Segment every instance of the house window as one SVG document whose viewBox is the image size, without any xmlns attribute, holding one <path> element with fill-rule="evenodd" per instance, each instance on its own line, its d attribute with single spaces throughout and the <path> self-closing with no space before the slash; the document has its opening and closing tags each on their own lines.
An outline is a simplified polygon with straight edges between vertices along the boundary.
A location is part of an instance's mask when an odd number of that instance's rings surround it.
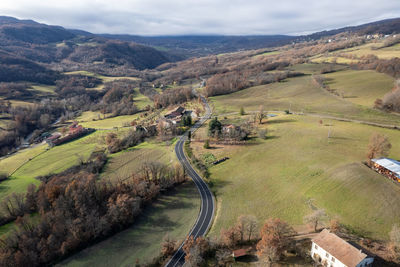
<svg viewBox="0 0 400 267">
<path fill-rule="evenodd" d="M 315 247 L 314 245 L 315 249 L 318 249 L 318 247 L 315 243 Z"/>
<path fill-rule="evenodd" d="M 329 258 L 330 254 L 329 256 L 329 253 L 326 253 L 326 257 Z"/>
<path fill-rule="evenodd" d="M 331 262 L 335 262 L 335 258 L 333 256 L 331 260 L 333 261 Z"/>
</svg>

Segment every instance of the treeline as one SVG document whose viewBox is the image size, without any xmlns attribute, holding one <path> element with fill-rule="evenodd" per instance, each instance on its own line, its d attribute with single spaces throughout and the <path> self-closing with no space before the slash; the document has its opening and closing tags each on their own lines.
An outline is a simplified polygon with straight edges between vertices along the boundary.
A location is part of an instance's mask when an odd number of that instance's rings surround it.
<svg viewBox="0 0 400 267">
<path fill-rule="evenodd" d="M 62 97 L 72 97 L 70 96 L 85 94 L 86 92 L 86 88 L 93 88 L 101 84 L 102 80 L 98 78 L 94 77 L 79 75 L 66 75 L 56 81 L 56 89 L 55 91 Z"/>
<path fill-rule="evenodd" d="M 31 87 L 27 84 L 23 83 L 10 83 L 0 82 L 0 96 L 4 99 L 16 99 L 20 100 L 30 98 L 34 96 L 32 92 L 33 91 L 31 91 L 27 89 Z"/>
<path fill-rule="evenodd" d="M 103 113 L 110 113 L 114 116 L 125 115 L 131 115 L 136 113 L 140 111 L 134 102 L 134 97 L 137 92 L 135 92 L 135 87 L 138 86 L 138 82 L 127 80 L 123 80 L 121 81 L 117 81 L 105 83 L 104 88 L 105 93 L 101 101 L 96 109 L 101 111 Z"/>
<path fill-rule="evenodd" d="M 227 229 L 222 229 L 219 237 L 214 239 L 200 237 L 196 238 L 189 236 L 186 240 L 182 248 L 185 253 L 185 263 L 189 266 L 231 266 L 235 261 L 232 254 L 233 249 L 241 249 L 247 255 L 257 254 L 259 263 L 268 266 L 285 259 L 287 252 L 302 258 L 304 263 L 312 263 L 309 253 L 309 245 L 303 246 L 304 241 L 299 241 L 295 240 L 296 231 L 289 224 L 282 220 L 275 218 L 270 218 L 260 227 L 259 223 L 256 217 L 252 215 L 240 215 L 233 226 Z M 166 235 L 161 245 L 161 257 L 153 261 L 153 266 L 159 266 L 171 256 L 177 250 L 177 242 Z M 254 246 L 257 251 L 252 251 Z"/>
<path fill-rule="evenodd" d="M 244 72 L 242 71 L 234 71 L 222 74 L 217 74 L 213 76 L 207 80 L 207 85 L 205 91 L 206 96 L 214 96 L 218 95 L 229 94 L 249 87 L 254 86 L 276 82 L 279 82 L 287 78 L 299 76 L 303 75 L 303 73 L 297 72 L 284 71 L 284 72 L 269 73 L 257 72 L 250 80 L 250 75 L 253 74 L 249 71 Z"/>
<path fill-rule="evenodd" d="M 379 72 L 387 74 L 395 78 L 399 78 L 400 76 L 400 58 L 394 58 L 386 60 L 384 59 L 380 59 L 374 55 L 367 55 L 369 56 L 364 56 L 360 58 L 358 63 L 350 65 L 354 68 L 357 69 L 362 69 L 375 70 Z"/>
<path fill-rule="evenodd" d="M 191 89 L 192 88 L 182 87 L 178 87 L 180 88 L 169 89 L 165 90 L 162 94 L 155 95 L 153 99 L 155 108 L 163 108 L 172 105 L 183 103 L 189 101 L 195 97 Z"/>
<path fill-rule="evenodd" d="M 26 214 L 16 219 L 16 230 L 0 239 L 0 266 L 39 266 L 48 265 L 72 253 L 125 228 L 134 222 L 141 212 L 144 206 L 152 201 L 160 192 L 186 180 L 185 174 L 181 166 L 169 167 L 160 163 L 151 162 L 144 164 L 140 171 L 126 180 L 112 183 L 103 179 L 99 181 L 97 175 L 84 171 L 55 175 L 50 177 L 40 185 L 38 191 L 33 191 L 29 197 L 24 200 L 26 207 L 37 212 L 37 216 L 33 218 Z"/>
<path fill-rule="evenodd" d="M 30 106 L 19 106 L 15 107 L 9 106 L 5 107 L 4 113 L 8 114 L 11 121 L 10 126 L 11 130 L 0 132 L 0 155 L 4 155 L 11 151 L 22 142 L 23 137 L 36 130 L 41 130 L 46 129 L 59 117 L 63 114 L 64 110 L 58 101 L 44 101 L 44 102 Z"/>
<path fill-rule="evenodd" d="M 138 126 L 136 130 L 130 130 L 127 134 L 122 137 L 118 137 L 115 133 L 108 133 L 105 140 L 106 141 L 107 149 L 110 153 L 115 153 L 136 145 L 143 141 L 145 138 L 155 136 L 157 133 L 156 127 L 147 127 L 145 128 L 139 127 Z"/>
</svg>

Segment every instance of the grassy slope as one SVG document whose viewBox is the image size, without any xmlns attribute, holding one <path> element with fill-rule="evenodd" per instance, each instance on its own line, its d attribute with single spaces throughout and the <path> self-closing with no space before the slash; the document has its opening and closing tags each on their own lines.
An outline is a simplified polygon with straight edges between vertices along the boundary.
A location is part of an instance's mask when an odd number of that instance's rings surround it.
<svg viewBox="0 0 400 267">
<path fill-rule="evenodd" d="M 373 107 L 374 102 L 377 98 L 381 98 L 390 91 L 394 83 L 394 79 L 388 75 L 367 70 L 361 71 L 348 70 L 327 74 L 324 76 L 329 79 L 328 84 L 332 89 L 336 89 L 340 92 L 343 92 L 346 99 L 356 104 Z"/>
<path fill-rule="evenodd" d="M 133 266 L 138 258 L 142 263 L 149 261 L 159 254 L 160 250 L 160 244 L 164 236 L 168 233 L 170 237 L 179 240 L 183 240 L 194 223 L 200 208 L 200 202 L 197 190 L 192 182 L 189 182 L 162 196 L 150 207 L 146 208 L 145 212 L 135 224 L 130 228 L 96 245 L 84 250 L 60 264 L 62 266 Z"/>
<path fill-rule="evenodd" d="M 379 47 L 380 45 L 381 44 L 377 44 L 371 43 L 373 44 L 368 44 L 351 49 L 345 50 L 345 52 L 354 55 L 359 56 L 357 57 L 368 55 L 375 55 L 379 58 L 384 59 L 388 59 L 396 57 L 400 57 L 400 44 L 397 44 L 393 46 L 377 49 L 372 49 L 372 47 Z"/>
<path fill-rule="evenodd" d="M 247 111 L 258 110 L 259 106 L 263 104 L 265 110 L 290 110 L 296 112 L 302 112 L 322 114 L 339 117 L 391 124 L 400 124 L 400 116 L 389 114 L 376 110 L 357 105 L 336 96 L 315 85 L 312 81 L 310 76 L 304 76 L 290 79 L 283 82 L 253 87 L 231 94 L 222 96 L 212 97 L 210 99 L 217 113 L 238 112 L 241 106 Z"/>
<path fill-rule="evenodd" d="M 111 155 L 109 160 L 102 174 L 102 177 L 112 180 L 129 178 L 130 175 L 139 169 L 144 162 L 157 161 L 167 164 L 170 164 L 177 161 L 174 152 L 174 144 L 168 145 L 164 143 L 145 142 L 134 147 L 122 152 L 116 153 Z"/>
<path fill-rule="evenodd" d="M 129 115 L 120 116 L 109 118 L 104 119 L 102 120 L 92 121 L 93 117 L 94 118 L 98 117 L 96 113 L 84 113 L 83 115 L 77 118 L 77 121 L 84 127 L 100 129 L 111 129 L 115 127 L 122 127 L 136 119 L 139 118 L 139 114 Z M 91 120 L 90 117 L 92 118 Z"/>
<path fill-rule="evenodd" d="M 258 140 L 250 145 L 204 151 L 200 143 L 195 148 L 197 154 L 209 152 L 216 153 L 218 157 L 229 156 L 229 160 L 210 169 L 218 204 L 217 218 L 211 232 L 213 236 L 218 235 L 222 228 L 230 227 L 240 214 L 254 214 L 262 221 L 270 217 L 279 217 L 295 225 L 301 225 L 303 216 L 312 211 L 307 203 L 311 198 L 313 205 L 324 209 L 333 217 L 338 216 L 340 221 L 362 233 L 375 237 L 386 239 L 392 224 L 397 223 L 400 215 L 400 208 L 397 204 L 400 200 L 400 186 L 395 184 L 361 164 L 365 157 L 369 136 L 375 131 L 386 134 L 394 145 L 390 156 L 398 158 L 400 154 L 400 146 L 395 145 L 400 142 L 400 135 L 398 131 L 345 122 L 324 121 L 332 125 L 333 138 L 327 139 L 329 127 L 319 125 L 317 118 L 289 115 L 281 115 L 268 122 L 269 140 Z"/>
<path fill-rule="evenodd" d="M 24 149 L 8 157 L 5 157 L 0 160 L 0 170 L 9 174 L 13 172 L 22 165 L 26 163 L 31 159 L 39 154 L 44 152 L 46 150 L 47 146 L 48 145 L 38 145 L 36 146 L 28 149 Z"/>
<path fill-rule="evenodd" d="M 103 134 L 102 132 L 96 132 L 72 142 L 57 146 L 41 154 L 25 164 L 24 164 L 8 179 L 0 184 L 0 200 L 6 196 L 13 192 L 24 192 L 29 184 L 39 184 L 39 181 L 34 177 L 60 172 L 78 163 L 81 158 L 84 160 L 88 158 L 98 145 Z M 20 155 L 18 154 L 14 155 L 19 162 L 23 162 L 31 153 L 35 153 L 35 151 L 27 150 L 26 155 Z M 7 162 L 3 163 L 0 160 L 0 164 L 7 164 Z"/>
<path fill-rule="evenodd" d="M 343 53 L 348 55 L 352 55 L 356 57 L 360 57 L 370 55 L 374 55 L 381 59 L 390 59 L 396 57 L 400 57 L 400 43 L 389 47 L 380 48 L 383 44 L 383 42 L 371 42 L 366 44 L 350 48 L 339 50 L 332 52 L 319 55 L 312 58 L 312 62 L 320 63 L 323 62 L 332 62 L 333 58 L 337 58 L 337 63 L 346 64 L 357 63 L 358 60 L 356 58 L 352 59 L 338 56 Z"/>
</svg>

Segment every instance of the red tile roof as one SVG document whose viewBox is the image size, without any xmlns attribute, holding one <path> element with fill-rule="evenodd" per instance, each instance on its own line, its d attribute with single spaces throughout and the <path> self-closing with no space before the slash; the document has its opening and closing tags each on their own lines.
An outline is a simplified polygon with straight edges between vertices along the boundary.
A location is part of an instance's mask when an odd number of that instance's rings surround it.
<svg viewBox="0 0 400 267">
<path fill-rule="evenodd" d="M 233 257 L 235 258 L 247 255 L 247 250 L 245 249 L 237 249 L 239 250 L 234 250 L 233 253 Z"/>
</svg>

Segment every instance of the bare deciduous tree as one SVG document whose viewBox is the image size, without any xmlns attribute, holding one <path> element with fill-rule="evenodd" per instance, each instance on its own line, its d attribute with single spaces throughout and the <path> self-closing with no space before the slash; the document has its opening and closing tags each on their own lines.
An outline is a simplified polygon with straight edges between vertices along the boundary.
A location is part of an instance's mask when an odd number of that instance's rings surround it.
<svg viewBox="0 0 400 267">
<path fill-rule="evenodd" d="M 261 230 L 261 239 L 257 245 L 257 253 L 260 258 L 264 258 L 268 262 L 273 262 L 279 259 L 282 255 L 285 250 L 291 245 L 292 237 L 295 233 L 294 229 L 285 222 L 279 219 L 268 219 Z"/>
<path fill-rule="evenodd" d="M 326 219 L 326 215 L 325 210 L 321 209 L 317 209 L 319 210 L 316 210 L 312 213 L 308 215 L 307 214 L 304 218 L 305 223 L 306 223 L 313 227 L 313 228 L 316 233 L 318 226 L 325 217 Z"/>
<path fill-rule="evenodd" d="M 375 133 L 370 137 L 370 138 L 367 155 L 368 159 L 370 160 L 374 158 L 385 156 L 387 156 L 389 151 L 391 147 L 391 145 L 387 137 L 381 134 Z"/>
<path fill-rule="evenodd" d="M 163 239 L 163 241 L 161 245 L 161 252 L 163 256 L 168 256 L 172 255 L 175 251 L 176 247 L 176 240 L 169 238 L 171 237 L 167 234 L 166 234 Z"/>
<path fill-rule="evenodd" d="M 266 117 L 264 111 L 264 106 L 262 105 L 260 105 L 259 110 L 256 115 L 257 120 L 259 124 L 262 124 L 263 119 Z"/>
</svg>

